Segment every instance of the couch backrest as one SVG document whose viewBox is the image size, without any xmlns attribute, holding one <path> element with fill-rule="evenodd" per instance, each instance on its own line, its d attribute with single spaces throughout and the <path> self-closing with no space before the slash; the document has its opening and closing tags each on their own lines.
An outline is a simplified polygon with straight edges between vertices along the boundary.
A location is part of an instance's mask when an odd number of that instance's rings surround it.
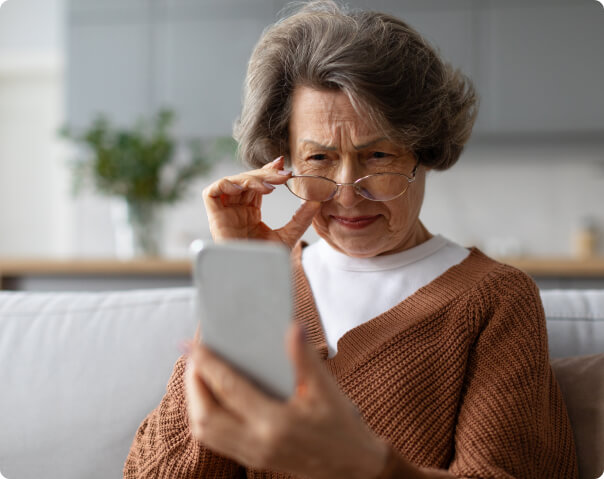
<svg viewBox="0 0 604 479">
<path fill-rule="evenodd" d="M 196 328 L 192 288 L 99 293 L 0 293 L 0 471 L 9 479 L 59 478 L 64 479 L 102 479 L 122 477 L 122 468 L 136 429 L 145 417 L 160 401 L 173 366 L 180 353 L 178 347 L 179 341 L 193 336 Z"/>
<path fill-rule="evenodd" d="M 596 354 L 604 352 L 604 290 L 543 290 L 541 294 L 547 320 L 548 337 L 550 357 L 555 358 Z"/>
<path fill-rule="evenodd" d="M 9 479 L 37 479 L 41 477 L 68 479 L 101 479 L 121 477 L 122 467 L 135 432 L 145 415 L 159 403 L 174 364 L 179 355 L 178 342 L 193 336 L 196 326 L 193 289 L 189 288 L 101 293 L 34 293 L 0 292 L 0 471 Z M 547 291 L 542 294 L 547 315 L 551 356 L 588 354 L 604 351 L 604 291 L 594 292 Z"/>
<path fill-rule="evenodd" d="M 575 291 L 554 290 L 541 292 L 546 314 L 552 368 L 563 394 L 573 430 L 578 459 L 580 479 L 595 479 L 604 475 L 604 291 Z"/>
</svg>

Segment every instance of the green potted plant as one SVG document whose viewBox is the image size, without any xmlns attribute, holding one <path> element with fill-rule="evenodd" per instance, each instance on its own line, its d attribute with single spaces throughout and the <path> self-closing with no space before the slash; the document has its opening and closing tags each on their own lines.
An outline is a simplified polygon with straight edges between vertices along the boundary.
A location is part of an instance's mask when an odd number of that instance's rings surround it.
<svg viewBox="0 0 604 479">
<path fill-rule="evenodd" d="M 164 205 L 174 204 L 184 197 L 192 181 L 210 170 L 213 162 L 210 155 L 205 154 L 201 140 L 193 139 L 178 142 L 170 132 L 175 116 L 172 110 L 162 109 L 149 120 L 140 120 L 133 129 L 116 128 L 104 115 L 97 115 L 90 127 L 80 132 L 75 132 L 68 126 L 62 128 L 61 135 L 83 147 L 87 153 L 72 163 L 74 178 L 74 190 L 76 194 L 86 185 L 90 184 L 98 193 L 122 199 L 126 204 L 128 221 L 131 227 L 133 255 L 156 256 L 160 255 L 161 227 L 160 211 Z M 223 138 L 220 142 L 220 149 L 224 150 L 227 143 Z"/>
</svg>

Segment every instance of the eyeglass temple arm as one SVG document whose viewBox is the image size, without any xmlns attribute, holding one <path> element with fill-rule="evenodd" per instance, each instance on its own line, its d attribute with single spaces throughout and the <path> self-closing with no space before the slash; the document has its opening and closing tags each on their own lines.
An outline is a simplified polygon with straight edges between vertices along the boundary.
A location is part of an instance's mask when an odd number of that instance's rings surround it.
<svg viewBox="0 0 604 479">
<path fill-rule="evenodd" d="M 411 173 L 411 178 L 409 178 L 410 181 L 408 182 L 412 182 L 415 181 L 416 177 L 417 170 L 420 164 L 420 163 L 419 159 L 418 159 Z"/>
</svg>

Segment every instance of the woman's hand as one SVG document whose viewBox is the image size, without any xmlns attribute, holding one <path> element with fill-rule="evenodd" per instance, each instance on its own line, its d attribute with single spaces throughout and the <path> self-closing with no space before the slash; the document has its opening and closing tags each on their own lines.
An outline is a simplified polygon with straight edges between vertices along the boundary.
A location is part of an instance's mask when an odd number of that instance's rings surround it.
<svg viewBox="0 0 604 479">
<path fill-rule="evenodd" d="M 291 249 L 304 233 L 309 226 L 320 207 L 320 203 L 314 202 L 304 202 L 286 225 L 274 231 L 262 222 L 261 213 L 262 196 L 271 193 L 277 185 L 283 184 L 291 177 L 291 172 L 283 169 L 285 159 L 281 156 L 272 162 L 259 169 L 220 179 L 207 187 L 203 193 L 204 202 L 208 216 L 211 234 L 215 241 L 230 239 L 253 239 L 277 241 L 285 244 Z"/>
<path fill-rule="evenodd" d="M 288 350 L 297 372 L 297 391 L 287 402 L 271 399 L 197 341 L 189 343 L 190 355 L 185 378 L 188 414 L 192 435 L 207 447 L 248 467 L 277 471 L 315 479 L 328 478 L 373 478 L 378 476 L 385 464 L 388 446 L 373 434 L 359 415 L 356 408 L 339 390 L 312 347 L 303 340 L 300 328 L 294 325 L 288 336 Z"/>
</svg>

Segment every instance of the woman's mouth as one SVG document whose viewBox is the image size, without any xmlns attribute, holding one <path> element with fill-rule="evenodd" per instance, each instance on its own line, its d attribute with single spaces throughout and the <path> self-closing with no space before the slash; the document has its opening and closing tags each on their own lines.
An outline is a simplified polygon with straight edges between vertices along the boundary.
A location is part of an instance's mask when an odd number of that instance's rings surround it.
<svg viewBox="0 0 604 479">
<path fill-rule="evenodd" d="M 339 224 L 347 228 L 352 229 L 362 229 L 370 225 L 378 219 L 380 215 L 368 216 L 347 217 L 339 216 L 332 215 L 331 218 Z"/>
</svg>

